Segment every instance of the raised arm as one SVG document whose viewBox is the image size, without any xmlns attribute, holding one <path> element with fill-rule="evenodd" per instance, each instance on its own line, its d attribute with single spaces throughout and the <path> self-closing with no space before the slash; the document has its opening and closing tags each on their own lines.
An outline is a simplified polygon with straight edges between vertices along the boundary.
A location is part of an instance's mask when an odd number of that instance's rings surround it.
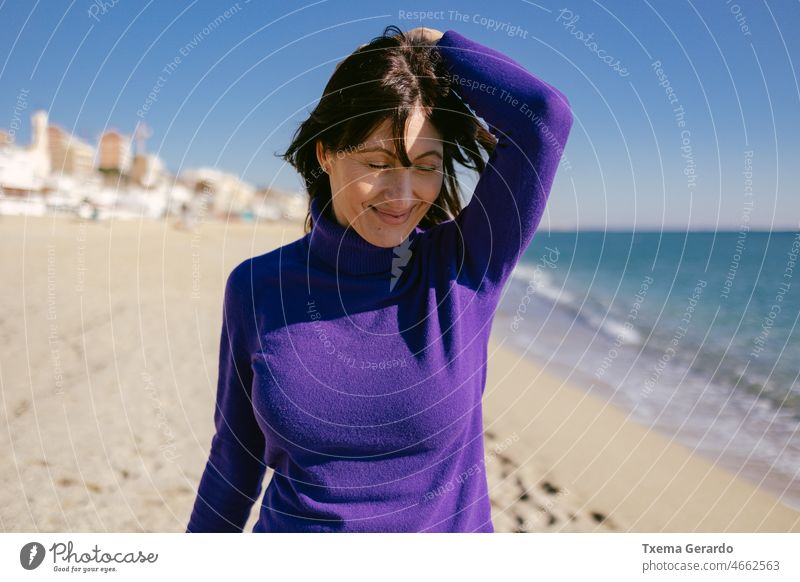
<svg viewBox="0 0 800 582">
<path fill-rule="evenodd" d="M 246 261 L 231 273 L 226 283 L 219 357 L 219 371 L 214 421 L 216 429 L 207 463 L 199 485 L 197 496 L 186 533 L 209 532 L 242 532 L 253 504 L 260 494 L 266 466 L 263 461 L 265 446 L 264 436 L 256 421 L 251 399 L 252 373 L 250 357 L 253 334 L 248 333 L 253 321 L 252 309 L 248 310 L 243 307 L 250 304 L 250 285 L 239 280 L 249 281 L 249 270 Z"/>
<path fill-rule="evenodd" d="M 463 240 L 464 262 L 461 275 L 475 288 L 487 293 L 498 292 L 531 241 L 541 219 L 573 120 L 570 104 L 563 94 L 524 69 L 520 64 L 501 53 L 469 39 L 449 29 L 436 43 L 459 97 L 488 125 L 489 129 L 499 140 L 475 188 L 473 197 L 454 222 L 460 232 L 459 239 Z"/>
</svg>

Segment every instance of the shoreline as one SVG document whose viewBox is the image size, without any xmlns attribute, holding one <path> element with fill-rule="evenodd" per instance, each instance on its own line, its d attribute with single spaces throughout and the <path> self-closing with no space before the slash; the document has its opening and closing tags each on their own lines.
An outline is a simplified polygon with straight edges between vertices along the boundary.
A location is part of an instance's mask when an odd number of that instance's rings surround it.
<svg viewBox="0 0 800 582">
<path fill-rule="evenodd" d="M 484 407 L 486 429 L 496 428 L 499 434 L 516 433 L 520 434 L 519 464 L 529 463 L 539 470 L 540 477 L 572 492 L 563 501 L 574 509 L 587 509 L 592 513 L 603 507 L 620 531 L 645 532 L 800 532 L 800 513 L 781 502 L 779 498 L 722 468 L 664 435 L 627 418 L 622 410 L 549 374 L 493 336 L 489 349 L 489 367 Z"/>
<path fill-rule="evenodd" d="M 193 232 L 174 229 L 172 221 L 119 221 L 100 223 L 58 217 L 1 217 L 0 239 L 10 251 L 0 259 L 9 284 L 0 288 L 4 430 L 0 432 L 0 444 L 8 453 L 0 462 L 0 521 L 5 531 L 80 532 L 181 532 L 185 529 L 211 442 L 223 288 L 226 277 L 239 262 L 295 240 L 303 232 L 300 223 L 204 222 Z M 625 414 L 572 383 L 563 383 L 491 334 L 487 383 L 483 400 L 486 463 L 495 531 L 578 532 L 615 531 L 800 531 L 800 513 L 662 435 L 625 418 Z M 260 501 L 255 504 L 245 531 L 251 531 Z"/>
</svg>

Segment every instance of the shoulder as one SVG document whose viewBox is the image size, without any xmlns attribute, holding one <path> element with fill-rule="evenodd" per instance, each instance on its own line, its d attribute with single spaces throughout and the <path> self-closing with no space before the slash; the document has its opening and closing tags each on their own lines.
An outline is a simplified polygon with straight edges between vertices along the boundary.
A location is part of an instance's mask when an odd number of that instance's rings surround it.
<svg viewBox="0 0 800 582">
<path fill-rule="evenodd" d="M 280 311 L 274 308 L 281 303 L 281 287 L 288 273 L 304 272 L 303 254 L 304 243 L 302 238 L 270 251 L 244 260 L 235 266 L 228 276 L 224 293 L 225 312 L 232 312 L 234 320 L 242 327 L 245 335 L 252 338 L 254 333 L 279 323 Z"/>
<path fill-rule="evenodd" d="M 305 269 L 304 256 L 304 237 L 262 254 L 245 259 L 235 266 L 228 276 L 227 287 L 231 291 L 256 295 L 265 293 L 279 285 L 281 275 L 292 272 L 298 269 Z"/>
</svg>

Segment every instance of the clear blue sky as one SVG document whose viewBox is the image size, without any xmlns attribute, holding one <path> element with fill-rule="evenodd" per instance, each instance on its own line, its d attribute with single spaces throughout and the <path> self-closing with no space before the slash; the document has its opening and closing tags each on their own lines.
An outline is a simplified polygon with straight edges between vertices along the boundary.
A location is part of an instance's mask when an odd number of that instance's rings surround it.
<svg viewBox="0 0 800 582">
<path fill-rule="evenodd" d="M 554 228 L 739 228 L 745 211 L 745 151 L 752 150 L 753 208 L 749 214 L 751 227 L 797 229 L 800 218 L 799 168 L 800 93 L 798 85 L 800 2 L 654 1 L 488 2 L 389 2 L 333 0 L 312 3 L 259 1 L 135 2 L 131 0 L 48 2 L 13 0 L 0 3 L 0 128 L 10 128 L 17 113 L 22 116 L 17 142 L 29 143 L 31 110 L 48 109 L 52 121 L 93 142 L 108 127 L 132 133 L 148 95 L 163 77 L 157 99 L 142 117 L 153 130 L 147 149 L 161 155 L 171 172 L 206 164 L 233 172 L 255 184 L 301 190 L 300 178 L 274 154 L 284 149 L 298 123 L 308 115 L 338 60 L 391 24 L 407 29 L 422 25 L 459 32 L 508 55 L 569 96 L 576 119 L 565 155 L 569 165 L 560 169 L 542 226 Z M 680 128 L 652 62 L 659 60 L 685 116 L 685 128 Z M 681 151 L 681 130 L 687 129 L 695 176 L 693 189 L 684 171 L 691 167 Z M 444 11 L 424 21 L 411 20 L 399 11 Z M 601 56 L 618 61 L 626 77 L 602 60 Z M 181 61 L 165 75 L 164 68 L 178 57 Z M 597 46 L 586 46 L 590 32 Z"/>
</svg>

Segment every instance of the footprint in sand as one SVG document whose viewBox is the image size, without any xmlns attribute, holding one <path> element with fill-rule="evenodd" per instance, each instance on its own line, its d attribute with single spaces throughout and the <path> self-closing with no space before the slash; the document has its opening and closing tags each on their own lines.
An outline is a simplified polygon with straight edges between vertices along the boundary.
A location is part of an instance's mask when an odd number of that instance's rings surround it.
<svg viewBox="0 0 800 582">
<path fill-rule="evenodd" d="M 15 418 L 18 418 L 28 411 L 30 408 L 30 402 L 27 400 L 22 400 L 15 408 L 13 412 Z"/>
<path fill-rule="evenodd" d="M 596 510 L 582 509 L 568 511 L 564 498 L 572 493 L 548 479 L 542 480 L 534 464 L 521 466 L 507 455 L 497 452 L 493 454 L 499 463 L 499 467 L 487 466 L 487 476 L 490 482 L 492 508 L 496 531 L 519 533 L 567 531 L 613 531 L 618 529 L 609 516 Z M 494 431 L 485 431 L 485 437 L 492 451 L 499 438 Z M 573 497 L 568 503 L 573 507 L 580 502 Z"/>
<path fill-rule="evenodd" d="M 80 486 L 81 483 L 69 478 L 64 477 L 57 480 L 55 483 L 61 487 L 68 487 L 76 485 Z M 85 488 L 93 493 L 102 493 L 102 487 L 94 483 L 90 482 L 85 482 Z"/>
</svg>

